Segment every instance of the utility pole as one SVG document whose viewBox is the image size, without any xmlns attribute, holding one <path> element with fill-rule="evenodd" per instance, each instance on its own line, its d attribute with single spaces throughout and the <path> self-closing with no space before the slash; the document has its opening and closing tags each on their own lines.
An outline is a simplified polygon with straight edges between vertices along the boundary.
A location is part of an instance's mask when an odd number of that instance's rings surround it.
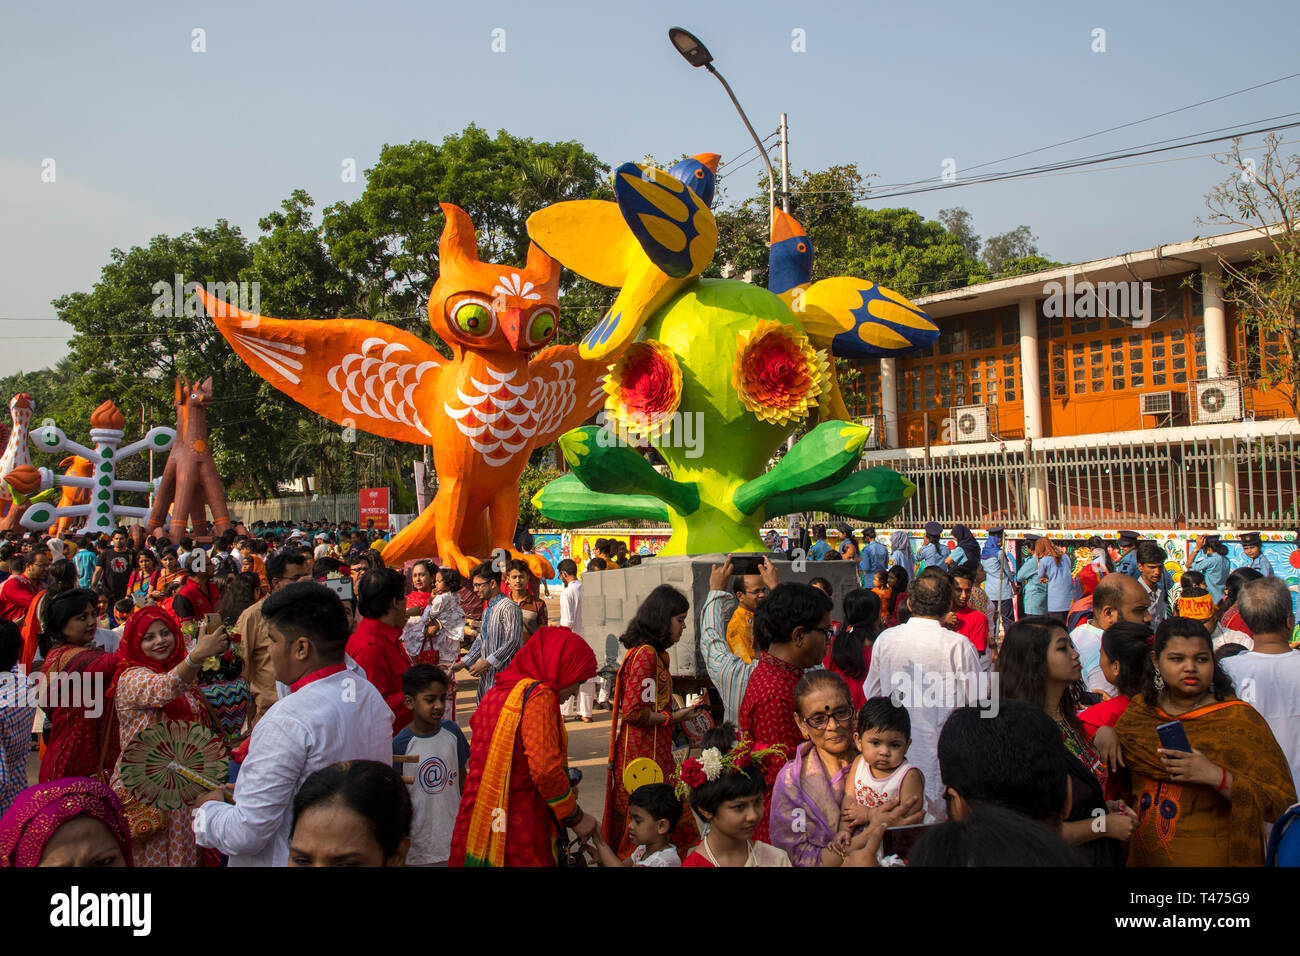
<svg viewBox="0 0 1300 956">
<path fill-rule="evenodd" d="M 783 211 L 789 213 L 789 189 L 788 134 L 787 113 L 780 113 L 779 130 L 781 173 L 781 202 Z M 791 551 L 798 546 L 800 525 L 803 517 L 800 513 L 787 514 L 787 533 L 788 545 Z M 793 449 L 794 437 L 792 433 L 787 440 L 785 448 L 787 453 Z M 774 209 L 771 215 L 774 220 Z"/>
<path fill-rule="evenodd" d="M 779 128 L 781 163 L 781 180 L 782 210 L 789 213 L 789 193 L 788 178 L 789 174 L 788 155 L 788 136 L 787 113 L 781 113 Z"/>
</svg>

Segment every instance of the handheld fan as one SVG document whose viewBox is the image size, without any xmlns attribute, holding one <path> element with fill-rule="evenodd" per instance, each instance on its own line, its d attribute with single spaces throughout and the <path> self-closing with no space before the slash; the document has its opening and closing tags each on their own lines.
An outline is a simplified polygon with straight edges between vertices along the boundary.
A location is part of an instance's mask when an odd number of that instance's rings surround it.
<svg viewBox="0 0 1300 956">
<path fill-rule="evenodd" d="M 228 770 L 225 746 L 219 737 L 201 724 L 176 720 L 166 720 L 144 727 L 123 750 L 121 761 L 121 779 L 124 786 L 141 803 L 163 810 L 182 810 L 201 793 L 222 787 Z"/>
</svg>

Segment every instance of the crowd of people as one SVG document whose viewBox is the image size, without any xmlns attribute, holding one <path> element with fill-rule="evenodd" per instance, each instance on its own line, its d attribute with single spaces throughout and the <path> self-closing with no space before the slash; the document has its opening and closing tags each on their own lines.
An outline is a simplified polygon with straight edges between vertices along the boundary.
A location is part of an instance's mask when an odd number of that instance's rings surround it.
<svg viewBox="0 0 1300 956">
<path fill-rule="evenodd" d="M 327 523 L 271 522 L 201 544 L 133 539 L 124 528 L 101 540 L 8 535 L 0 558 L 0 865 L 849 866 L 1005 865 L 1182 866 L 1261 864 L 1284 831 L 1300 765 L 1300 653 L 1292 648 L 1292 595 L 1259 552 L 1259 537 L 1244 536 L 1248 565 L 1233 570 L 1217 537 L 1203 536 L 1173 592 L 1164 549 L 1124 531 L 1117 562 L 1100 540 L 1077 573 L 1064 550 L 1046 536 L 1030 537 L 1031 556 L 1014 569 L 996 527 L 981 547 L 968 527 L 928 525 L 918 553 L 904 531 L 878 543 L 874 529 L 844 529 L 838 550 L 817 525 L 806 557 L 852 562 L 856 580 L 838 593 L 828 576 L 784 582 L 773 559 L 714 565 L 702 607 L 668 584 L 639 597 L 620 637 L 622 662 L 602 668 L 582 631 L 582 581 L 575 560 L 560 561 L 559 624 L 551 624 L 546 583 L 531 573 L 526 536 L 511 559 L 485 562 L 467 576 L 423 559 L 400 571 L 383 565 L 383 533 Z M 242 677 L 249 687 L 245 726 L 228 737 L 230 782 L 173 811 L 145 803 L 124 784 L 122 753 L 144 728 L 166 719 L 217 727 L 202 685 L 215 677 Z M 608 772 L 598 814 L 569 764 L 567 720 L 591 721 L 596 707 L 610 709 Z M 39 781 L 28 787 L 27 766 L 37 709 L 23 690 L 39 677 L 46 688 L 62 675 L 103 690 L 95 700 L 41 699 Z M 670 653 L 696 612 L 695 636 L 711 687 L 688 695 L 675 688 Z M 584 574 L 612 574 L 643 561 L 613 539 L 598 539 Z M 456 693 L 464 680 L 474 679 L 478 700 L 468 721 L 456 720 Z"/>
</svg>

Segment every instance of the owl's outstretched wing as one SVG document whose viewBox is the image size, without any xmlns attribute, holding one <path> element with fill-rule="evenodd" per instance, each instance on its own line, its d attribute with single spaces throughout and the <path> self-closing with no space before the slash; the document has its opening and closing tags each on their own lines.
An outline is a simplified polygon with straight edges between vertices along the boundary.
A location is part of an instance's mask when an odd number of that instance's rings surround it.
<svg viewBox="0 0 1300 956">
<path fill-rule="evenodd" d="M 206 294 L 201 288 L 197 291 L 209 316 L 237 354 L 261 377 L 302 405 L 337 423 L 377 435 L 417 444 L 429 444 L 432 436 L 418 414 L 420 408 L 427 407 L 445 359 L 428 343 L 401 329 L 384 323 L 355 319 L 319 320 L 282 320 L 251 314 Z"/>
<path fill-rule="evenodd" d="M 541 350 L 529 364 L 532 394 L 536 402 L 537 429 L 532 441 L 532 448 L 541 447 L 557 439 L 561 434 L 581 425 L 603 408 L 606 398 L 602 384 L 607 368 L 607 361 L 589 361 L 579 357 L 577 345 L 560 345 Z"/>
</svg>

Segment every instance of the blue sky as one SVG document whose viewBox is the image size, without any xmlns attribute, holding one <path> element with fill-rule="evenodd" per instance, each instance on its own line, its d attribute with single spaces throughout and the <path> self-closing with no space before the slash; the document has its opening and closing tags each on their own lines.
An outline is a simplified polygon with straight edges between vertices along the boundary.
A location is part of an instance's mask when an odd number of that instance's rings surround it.
<svg viewBox="0 0 1300 956">
<path fill-rule="evenodd" d="M 607 162 L 708 150 L 735 157 L 751 144 L 717 81 L 682 61 L 665 37 L 669 25 L 686 26 L 705 40 L 762 136 L 788 112 L 794 170 L 854 162 L 884 184 L 936 176 L 949 156 L 962 169 L 1280 77 L 1299 68 L 1292 46 L 1300 12 L 1286 0 L 1233 9 L 1210 3 L 798 3 L 753 0 L 704 4 L 303 2 L 25 5 L 6 10 L 0 50 L 5 96 L 0 102 L 0 273 L 2 284 L 0 374 L 46 366 L 63 354 L 66 337 L 48 301 L 93 284 L 111 251 L 227 218 L 255 239 L 257 220 L 299 186 L 323 205 L 359 196 L 364 182 L 341 182 L 343 160 L 370 167 L 384 142 L 437 141 L 471 123 L 541 139 L 577 139 Z M 1049 257 L 1078 261 L 1203 235 L 1204 194 L 1226 174 L 1210 157 L 1150 162 L 1210 152 L 1205 147 L 1138 160 L 1145 165 L 961 188 L 890 200 L 932 217 L 943 207 L 965 205 L 984 237 L 1029 223 Z M 1003 164 L 1009 168 L 1133 145 L 1291 112 L 1300 90 L 1300 77 L 1177 115 Z M 41 183 L 42 161 L 55 160 L 56 182 Z M 205 30 L 206 53 L 191 52 L 194 29 Z M 1106 52 L 1092 52 L 1095 28 L 1105 29 Z M 505 52 L 491 50 L 497 29 L 504 30 Z M 804 31 L 805 52 L 792 50 L 795 30 Z M 759 163 L 737 171 L 747 188 Z"/>
</svg>

